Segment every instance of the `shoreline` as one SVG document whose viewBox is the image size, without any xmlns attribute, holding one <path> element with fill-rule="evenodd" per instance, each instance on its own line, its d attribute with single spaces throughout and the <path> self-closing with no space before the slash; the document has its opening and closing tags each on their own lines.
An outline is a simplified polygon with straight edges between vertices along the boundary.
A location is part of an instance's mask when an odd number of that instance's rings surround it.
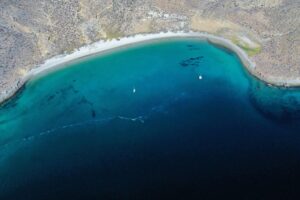
<svg viewBox="0 0 300 200">
<path fill-rule="evenodd" d="M 119 39 L 115 39 L 107 41 L 102 40 L 82 47 L 69 54 L 58 55 L 47 60 L 42 64 L 31 70 L 16 83 L 9 91 L 5 91 L 0 94 L 0 105 L 7 101 L 17 93 L 19 89 L 23 87 L 27 81 L 40 74 L 44 74 L 60 67 L 64 64 L 80 59 L 90 56 L 102 53 L 122 47 L 133 45 L 139 43 L 147 42 L 157 40 L 176 38 L 193 38 L 209 42 L 215 45 L 221 46 L 232 51 L 237 55 L 248 72 L 259 79 L 267 83 L 278 86 L 300 86 L 300 80 L 293 81 L 281 80 L 272 80 L 260 74 L 255 71 L 255 63 L 251 61 L 246 52 L 236 45 L 229 40 L 221 37 L 206 33 L 196 32 L 191 31 L 189 32 L 182 32 L 164 32 L 158 33 L 138 34 L 133 36 L 125 37 Z"/>
</svg>

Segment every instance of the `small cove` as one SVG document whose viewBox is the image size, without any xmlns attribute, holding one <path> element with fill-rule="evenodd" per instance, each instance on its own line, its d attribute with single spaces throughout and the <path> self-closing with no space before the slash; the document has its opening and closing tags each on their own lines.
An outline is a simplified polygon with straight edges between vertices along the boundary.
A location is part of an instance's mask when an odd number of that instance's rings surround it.
<svg viewBox="0 0 300 200">
<path fill-rule="evenodd" d="M 155 199 L 214 198 L 228 196 L 241 198 L 282 197 L 298 194 L 297 189 L 300 185 L 300 133 L 300 90 L 270 87 L 248 74 L 235 54 L 206 42 L 193 39 L 175 39 L 145 44 L 139 44 L 81 60 L 68 67 L 35 78 L 27 83 L 22 91 L 11 100 L 0 107 L 0 199 L 71 199 L 93 198 L 116 199 Z"/>
</svg>

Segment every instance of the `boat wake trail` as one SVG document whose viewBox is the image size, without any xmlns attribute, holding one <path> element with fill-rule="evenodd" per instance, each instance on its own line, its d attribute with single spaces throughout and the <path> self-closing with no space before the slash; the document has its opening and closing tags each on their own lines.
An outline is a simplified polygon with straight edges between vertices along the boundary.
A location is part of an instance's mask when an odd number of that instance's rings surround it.
<svg viewBox="0 0 300 200">
<path fill-rule="evenodd" d="M 115 117 L 110 117 L 102 119 L 94 119 L 81 122 L 78 123 L 68 124 L 58 127 L 43 131 L 35 135 L 34 135 L 10 142 L 5 144 L 0 147 L 0 162 L 4 160 L 5 157 L 14 152 L 12 149 L 18 149 L 17 146 L 20 146 L 28 144 L 35 139 L 36 139 L 43 136 L 55 134 L 55 133 L 64 129 L 68 129 L 76 127 L 81 127 L 89 125 L 95 124 L 99 125 L 107 123 L 113 120 L 125 120 L 131 122 L 145 123 L 146 116 L 130 117 L 121 116 L 117 116 Z"/>
</svg>

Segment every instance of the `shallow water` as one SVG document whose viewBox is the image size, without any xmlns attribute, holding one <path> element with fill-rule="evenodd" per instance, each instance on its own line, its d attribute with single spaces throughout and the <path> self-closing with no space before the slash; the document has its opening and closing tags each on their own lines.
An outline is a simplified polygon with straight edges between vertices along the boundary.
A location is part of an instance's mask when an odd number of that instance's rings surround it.
<svg viewBox="0 0 300 200">
<path fill-rule="evenodd" d="M 27 83 L 23 90 L 14 98 L 0 107 L 0 199 L 187 199 L 209 199 L 229 197 L 243 199 L 262 199 L 271 198 L 288 199 L 299 195 L 300 177 L 300 89 L 282 89 L 270 87 L 250 76 L 243 68 L 238 58 L 231 52 L 202 41 L 190 39 L 178 39 L 137 45 L 83 60 L 44 76 L 40 76 Z"/>
</svg>

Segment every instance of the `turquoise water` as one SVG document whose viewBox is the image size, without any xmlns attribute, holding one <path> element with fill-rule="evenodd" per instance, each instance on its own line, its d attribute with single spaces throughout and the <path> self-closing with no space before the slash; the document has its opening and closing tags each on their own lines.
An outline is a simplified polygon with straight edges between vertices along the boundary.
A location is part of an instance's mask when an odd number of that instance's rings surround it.
<svg viewBox="0 0 300 200">
<path fill-rule="evenodd" d="M 92 57 L 70 64 L 73 67 L 67 67 L 31 80 L 14 98 L 0 107 L 0 199 L 196 199 L 209 199 L 229 197 L 242 199 L 291 198 L 299 194 L 300 176 L 300 90 L 270 87 L 248 75 L 235 55 L 230 51 L 193 39 L 176 39 L 145 44 L 141 44 Z"/>
</svg>

